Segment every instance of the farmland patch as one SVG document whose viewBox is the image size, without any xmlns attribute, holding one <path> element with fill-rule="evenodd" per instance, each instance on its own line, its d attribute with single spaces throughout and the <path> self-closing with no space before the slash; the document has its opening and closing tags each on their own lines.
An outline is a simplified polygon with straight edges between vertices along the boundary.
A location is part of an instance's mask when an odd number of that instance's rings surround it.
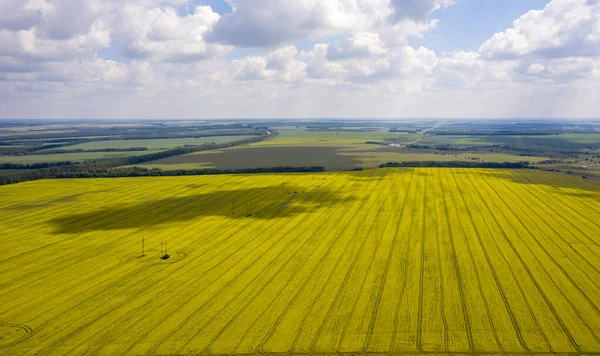
<svg viewBox="0 0 600 356">
<path fill-rule="evenodd" d="M 200 354 L 225 355 L 540 355 L 600 355 L 600 182 L 535 170 L 396 168 L 353 172 L 51 180 L 42 180 L 0 187 L 0 243 L 3 261 L 0 265 L 0 317 L 14 325 L 28 325 L 31 329 L 1 329 L 6 341 L 0 354 L 123 355 Z M 24 210 L 7 209 L 27 202 L 58 202 L 36 205 Z"/>
</svg>

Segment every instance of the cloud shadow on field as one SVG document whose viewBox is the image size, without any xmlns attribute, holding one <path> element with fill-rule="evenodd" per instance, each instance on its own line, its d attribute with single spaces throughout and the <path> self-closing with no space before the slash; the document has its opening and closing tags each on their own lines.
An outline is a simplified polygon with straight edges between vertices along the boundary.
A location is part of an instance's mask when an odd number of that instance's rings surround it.
<svg viewBox="0 0 600 356">
<path fill-rule="evenodd" d="M 486 179 L 487 177 L 505 180 L 511 183 L 526 185 L 538 185 L 546 188 L 555 189 L 572 189 L 579 192 L 559 191 L 554 191 L 569 196 L 584 197 L 594 199 L 600 202 L 600 181 L 592 179 L 584 179 L 578 176 L 568 175 L 562 173 L 528 170 L 517 170 L 511 171 L 492 169 L 476 172 Z M 461 175 L 472 174 L 468 168 L 463 171 L 455 171 L 454 174 L 458 176 Z"/>
<path fill-rule="evenodd" d="M 50 207 L 54 206 L 58 204 L 66 204 L 76 202 L 80 196 L 87 194 L 86 192 L 81 194 L 75 194 L 58 198 L 48 198 L 21 202 L 4 208 L 10 210 L 20 210 L 41 209 Z"/>
<path fill-rule="evenodd" d="M 122 229 L 135 229 L 155 227 L 165 224 L 184 222 L 203 217 L 220 216 L 235 219 L 268 219 L 282 217 L 292 217 L 298 214 L 312 212 L 318 210 L 321 204 L 340 204 L 345 197 L 335 191 L 303 186 L 298 187 L 298 192 L 294 193 L 295 187 L 285 185 L 284 192 L 279 184 L 278 186 L 217 191 L 201 194 L 150 200 L 134 204 L 114 206 L 92 211 L 61 216 L 50 220 L 56 234 L 78 234 L 95 231 L 106 231 Z"/>
</svg>

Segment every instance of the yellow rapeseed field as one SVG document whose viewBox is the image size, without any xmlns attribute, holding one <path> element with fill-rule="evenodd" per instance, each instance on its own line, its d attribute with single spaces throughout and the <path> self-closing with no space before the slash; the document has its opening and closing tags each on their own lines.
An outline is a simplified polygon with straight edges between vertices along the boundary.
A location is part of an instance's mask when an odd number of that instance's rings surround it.
<svg viewBox="0 0 600 356">
<path fill-rule="evenodd" d="M 382 353 L 412 354 L 477 353 L 497 354 L 600 353 L 600 182 L 531 170 L 439 169 L 381 169 L 364 171 L 315 174 L 209 176 L 62 180 L 45 180 L 0 187 L 0 355 L 69 355 L 228 354 L 276 353 L 289 354 Z"/>
</svg>

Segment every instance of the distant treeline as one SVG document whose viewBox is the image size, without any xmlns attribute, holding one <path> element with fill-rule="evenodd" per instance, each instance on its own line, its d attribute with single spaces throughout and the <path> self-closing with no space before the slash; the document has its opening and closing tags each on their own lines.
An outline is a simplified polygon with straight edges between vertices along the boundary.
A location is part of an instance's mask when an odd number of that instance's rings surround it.
<svg viewBox="0 0 600 356">
<path fill-rule="evenodd" d="M 469 147 L 460 147 L 448 145 L 433 145 L 415 144 L 411 144 L 406 146 L 409 148 L 414 149 L 431 149 L 443 151 L 468 151 L 475 150 L 475 146 Z"/>
<path fill-rule="evenodd" d="M 561 132 L 553 130 L 543 131 L 537 130 L 533 131 L 525 130 L 527 131 L 520 130 L 510 131 L 512 130 L 500 131 L 493 131 L 461 130 L 434 130 L 429 132 L 430 134 L 443 136 L 447 135 L 456 136 L 538 136 L 555 135 L 559 135 Z"/>
<path fill-rule="evenodd" d="M 197 137 L 227 136 L 246 135 L 259 135 L 262 133 L 255 128 L 249 126 L 233 125 L 208 128 L 191 127 L 187 128 L 177 127 L 157 127 L 135 128 L 95 128 L 74 130 L 73 132 L 61 132 L 58 136 L 62 139 L 77 139 L 81 140 L 82 137 L 106 140 L 158 139 Z M 56 133 L 42 133 L 5 136 L 1 139 L 8 142 L 40 140 L 46 141 L 58 138 Z"/>
<path fill-rule="evenodd" d="M 387 132 L 394 133 L 399 133 L 414 134 L 418 133 L 422 130 L 416 129 L 402 129 L 395 128 L 391 129 Z"/>
<path fill-rule="evenodd" d="M 15 170 L 36 169 L 49 168 L 54 167 L 69 166 L 75 164 L 79 164 L 79 162 L 69 161 L 61 161 L 59 162 L 48 162 L 28 164 L 8 163 L 0 163 L 0 170 Z"/>
<path fill-rule="evenodd" d="M 145 155 L 129 157 L 115 160 L 110 160 L 91 163 L 75 164 L 43 167 L 39 169 L 30 169 L 23 172 L 12 173 L 4 175 L 0 175 L 0 185 L 11 184 L 27 181 L 60 177 L 65 177 L 69 175 L 79 174 L 83 175 L 88 174 L 93 174 L 108 173 L 111 169 L 122 166 L 139 164 L 166 158 L 195 152 L 227 148 L 239 145 L 252 143 L 261 141 L 274 136 L 278 135 L 278 131 L 270 130 L 270 135 L 264 135 L 220 144 L 208 143 L 196 146 L 182 147 L 149 154 Z M 25 168 L 16 168 L 19 169 L 27 169 Z"/>
<path fill-rule="evenodd" d="M 438 167 L 443 168 L 447 167 L 452 168 L 495 168 L 514 169 L 529 168 L 528 162 L 520 162 L 516 163 L 510 162 L 480 162 L 458 161 L 438 162 L 440 161 L 409 161 L 405 162 L 390 162 L 380 165 L 380 168 L 399 167 Z"/>
<path fill-rule="evenodd" d="M 117 168 L 101 172 L 71 172 L 58 174 L 55 178 L 107 178 L 130 177 L 177 176 L 200 175 L 238 174 L 282 173 L 303 172 L 325 172 L 324 166 L 302 166 L 298 167 L 286 166 L 278 166 L 276 167 L 266 167 L 239 169 L 215 169 L 211 168 L 201 169 L 193 169 L 163 170 L 156 168 L 149 169 L 141 167 Z"/>
<path fill-rule="evenodd" d="M 69 150 L 51 149 L 46 149 L 42 151 L 32 150 L 28 152 L 16 152 L 5 154 L 6 155 L 16 156 L 33 155 L 48 155 L 57 154 L 80 153 L 108 152 L 131 152 L 148 151 L 149 149 L 145 147 L 132 147 L 130 148 L 113 148 L 91 149 L 73 149 Z"/>
</svg>

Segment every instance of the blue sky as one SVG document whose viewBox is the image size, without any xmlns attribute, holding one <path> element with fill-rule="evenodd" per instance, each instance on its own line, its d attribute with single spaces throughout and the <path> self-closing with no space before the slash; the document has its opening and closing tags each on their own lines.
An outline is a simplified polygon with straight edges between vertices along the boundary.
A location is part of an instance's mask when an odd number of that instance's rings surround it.
<svg viewBox="0 0 600 356">
<path fill-rule="evenodd" d="M 0 117 L 141 117 L 148 118 L 278 117 L 487 118 L 564 118 L 598 118 L 600 102 L 600 1 L 592 0 L 265 0 L 61 0 L 0 0 L 0 43 Z"/>
<path fill-rule="evenodd" d="M 426 34 L 423 39 L 415 39 L 411 42 L 417 45 L 421 45 L 439 51 L 448 51 L 459 50 L 474 51 L 478 49 L 481 44 L 495 33 L 511 27 L 513 21 L 529 11 L 535 9 L 542 9 L 548 4 L 549 0 L 458 0 L 454 5 L 436 12 L 432 17 L 439 20 L 437 28 Z"/>
</svg>

